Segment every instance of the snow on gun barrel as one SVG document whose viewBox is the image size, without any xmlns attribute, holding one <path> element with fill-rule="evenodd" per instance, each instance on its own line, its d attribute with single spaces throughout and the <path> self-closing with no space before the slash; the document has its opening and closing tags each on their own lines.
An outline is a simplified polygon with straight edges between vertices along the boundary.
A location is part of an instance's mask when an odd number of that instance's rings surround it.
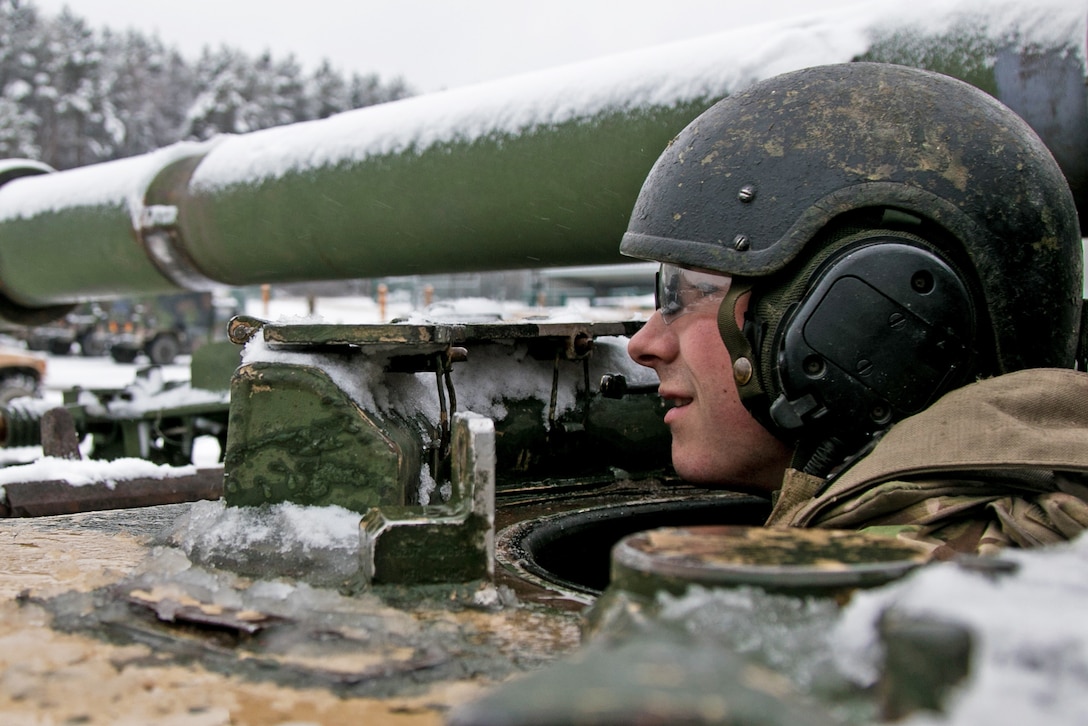
<svg viewBox="0 0 1088 726">
<path fill-rule="evenodd" d="M 964 0 L 903 4 L 879 2 L 527 75 L 378 105 L 315 121 L 213 140 L 205 144 L 181 143 L 143 156 L 50 174 L 36 162 L 6 161 L 0 177 L 0 279 L 7 317 L 55 316 L 67 305 L 90 299 L 235 285 L 620 262 L 617 245 L 644 177 L 665 144 L 704 107 L 763 78 L 804 66 L 861 59 L 925 66 L 975 83 L 1017 111 L 1037 130 L 1062 166 L 1084 215 L 1088 105 L 1085 99 L 1083 6 L 1066 0 L 1033 4 Z M 41 265 L 41 259 L 71 263 Z"/>
</svg>

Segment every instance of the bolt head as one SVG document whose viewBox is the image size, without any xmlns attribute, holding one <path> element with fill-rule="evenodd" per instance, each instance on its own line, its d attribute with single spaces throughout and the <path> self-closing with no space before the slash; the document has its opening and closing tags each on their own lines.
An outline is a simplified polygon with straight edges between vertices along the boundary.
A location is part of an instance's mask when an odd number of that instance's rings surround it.
<svg viewBox="0 0 1088 726">
<path fill-rule="evenodd" d="M 742 386 L 747 384 L 751 380 L 753 373 L 753 366 L 750 360 L 746 357 L 742 357 L 737 359 L 733 366 L 734 377 L 737 384 Z"/>
</svg>

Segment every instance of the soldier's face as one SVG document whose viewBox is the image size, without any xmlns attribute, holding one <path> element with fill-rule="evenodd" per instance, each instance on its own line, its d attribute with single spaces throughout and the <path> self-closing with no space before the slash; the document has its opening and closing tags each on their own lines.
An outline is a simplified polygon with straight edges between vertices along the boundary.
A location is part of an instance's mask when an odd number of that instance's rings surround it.
<svg viewBox="0 0 1088 726">
<path fill-rule="evenodd" d="M 659 310 L 629 342 L 629 353 L 635 361 L 656 371 L 660 380 L 659 394 L 672 404 L 664 419 L 672 434 L 672 456 L 674 467 L 680 476 L 693 483 L 759 491 L 771 491 L 779 487 L 791 453 L 789 449 L 755 421 L 740 401 L 732 374 L 732 362 L 717 330 L 717 310 L 728 286 L 728 278 L 721 277 L 725 282 L 716 289 L 712 282 L 697 278 L 693 281 L 702 293 L 692 291 L 691 281 L 680 281 L 681 287 L 688 290 L 685 298 L 662 300 L 659 288 Z M 743 316 L 746 300 L 741 299 L 737 313 Z M 683 302 L 684 311 L 676 309 Z"/>
</svg>

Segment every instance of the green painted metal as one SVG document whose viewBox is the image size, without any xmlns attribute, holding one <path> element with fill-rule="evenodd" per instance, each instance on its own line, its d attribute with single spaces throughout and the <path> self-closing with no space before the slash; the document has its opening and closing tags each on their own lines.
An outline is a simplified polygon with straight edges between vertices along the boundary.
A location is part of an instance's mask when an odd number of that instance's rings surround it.
<svg viewBox="0 0 1088 726">
<path fill-rule="evenodd" d="M 202 345 L 193 352 L 190 365 L 190 381 L 193 388 L 211 391 L 228 390 L 233 373 L 238 368 L 240 360 L 240 351 L 236 345 L 228 341 L 212 341 Z"/>
<path fill-rule="evenodd" d="M 493 579 L 495 548 L 495 426 L 490 419 L 470 413 L 455 414 L 452 431 L 451 494 L 448 503 L 428 506 L 382 506 L 371 508 L 363 519 L 361 527 L 361 546 L 362 574 L 367 584 L 466 582 Z"/>
<path fill-rule="evenodd" d="M 618 399 L 604 397 L 589 376 L 595 337 L 633 334 L 640 323 L 492 323 L 473 325 L 354 325 L 270 323 L 243 316 L 231 320 L 230 333 L 236 344 L 255 339 L 269 348 L 268 360 L 245 361 L 233 377 L 224 469 L 225 500 L 232 507 L 289 502 L 307 505 L 338 505 L 363 514 L 375 506 L 389 512 L 420 505 L 423 471 L 436 482 L 451 481 L 458 459 L 451 451 L 451 420 L 476 392 L 469 369 L 481 367 L 486 377 L 532 381 L 535 396 L 502 395 L 502 414 L 494 414 L 493 469 L 501 486 L 517 487 L 547 478 L 608 477 L 612 467 L 628 471 L 659 471 L 668 467 L 669 437 L 662 420 L 663 402 L 655 395 L 633 395 Z M 359 399 L 359 392 L 377 390 L 402 403 L 393 411 Z M 575 391 L 576 402 L 566 411 L 553 410 L 550 401 L 561 391 Z"/>
<path fill-rule="evenodd" d="M 236 285 L 306 279 L 335 279 L 623 262 L 617 242 L 628 222 L 632 203 L 650 166 L 675 132 L 708 106 L 712 98 L 674 106 L 609 113 L 519 134 L 495 134 L 473 140 L 438 144 L 424 150 L 372 157 L 359 162 L 345 162 L 316 173 L 308 170 L 215 191 L 189 190 L 181 204 L 178 228 L 195 260 L 209 277 Z"/>
<path fill-rule="evenodd" d="M 2 272 L 2 289 L 8 297 L 30 307 L 116 297 L 119 290 L 129 296 L 176 292 L 184 289 L 167 281 L 149 259 L 132 225 L 130 213 L 124 205 L 104 205 L 67 207 L 50 214 L 4 221 L 0 240 L 0 268 Z M 48 183 L 48 177 L 20 180 L 24 184 Z"/>
<path fill-rule="evenodd" d="M 418 438 L 404 421 L 362 410 L 322 370 L 309 366 L 254 364 L 240 367 L 231 386 L 231 405 L 224 465 L 224 498 L 232 507 L 289 501 L 304 505 L 336 505 L 362 513 L 378 505 L 405 505 L 419 485 L 420 464 L 423 454 Z"/>
</svg>

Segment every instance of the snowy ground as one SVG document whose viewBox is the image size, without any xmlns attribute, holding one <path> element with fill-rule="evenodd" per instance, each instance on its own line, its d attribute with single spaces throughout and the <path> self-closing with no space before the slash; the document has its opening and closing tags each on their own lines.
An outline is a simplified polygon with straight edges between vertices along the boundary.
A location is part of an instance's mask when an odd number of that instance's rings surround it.
<svg viewBox="0 0 1088 726">
<path fill-rule="evenodd" d="M 107 356 L 99 357 L 85 357 L 77 355 L 59 356 L 45 354 L 47 361 L 47 370 L 43 388 L 43 395 L 48 401 L 60 403 L 64 392 L 78 386 L 87 389 L 100 389 L 121 388 L 135 382 L 139 369 L 147 367 L 147 361 L 128 364 L 118 363 Z M 190 375 L 189 367 L 190 361 L 189 356 L 180 356 L 174 364 L 162 367 L 164 379 L 169 381 L 188 380 Z"/>
<path fill-rule="evenodd" d="M 64 393 L 75 388 L 91 390 L 124 388 L 135 382 L 139 371 L 149 365 L 147 361 L 126 364 L 113 361 L 109 356 L 85 357 L 77 355 L 60 356 L 44 353 L 34 353 L 46 359 L 47 368 L 41 391 L 43 401 L 52 405 L 62 405 L 64 398 Z M 41 446 L 28 447 L 0 448 L 0 467 L 37 462 L 42 456 Z M 213 437 L 203 437 L 194 442 L 193 462 L 199 466 L 213 466 L 219 461 L 220 449 L 218 442 Z M 188 381 L 190 377 L 190 356 L 180 356 L 174 364 L 161 367 L 163 381 Z M 81 444 L 85 457 L 90 451 L 90 438 Z M 83 462 L 89 468 L 93 462 Z"/>
</svg>

